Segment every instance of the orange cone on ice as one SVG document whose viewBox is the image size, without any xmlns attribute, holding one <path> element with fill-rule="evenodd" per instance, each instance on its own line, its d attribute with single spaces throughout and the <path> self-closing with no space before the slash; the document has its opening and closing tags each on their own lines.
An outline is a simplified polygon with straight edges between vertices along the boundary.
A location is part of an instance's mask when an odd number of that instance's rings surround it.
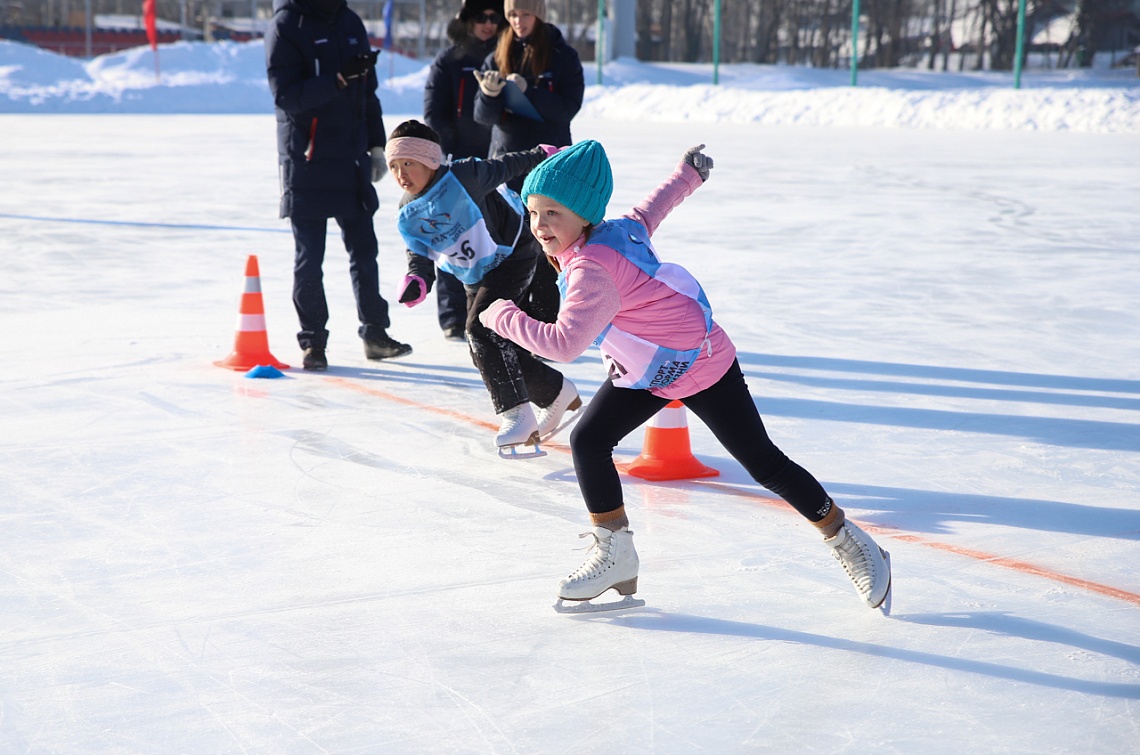
<svg viewBox="0 0 1140 755">
<path fill-rule="evenodd" d="M 217 366 L 240 371 L 246 371 L 258 366 L 270 366 L 280 369 L 287 369 L 288 365 L 277 360 L 269 351 L 260 281 L 258 262 L 256 255 L 251 255 L 247 258 L 243 291 L 233 351 L 225 359 L 214 362 Z"/>
<path fill-rule="evenodd" d="M 624 470 L 630 475 L 653 481 L 661 481 L 710 477 L 719 475 L 719 471 L 703 464 L 692 455 L 685 406 L 679 401 L 672 401 L 657 414 L 646 429 L 642 453 Z"/>
</svg>

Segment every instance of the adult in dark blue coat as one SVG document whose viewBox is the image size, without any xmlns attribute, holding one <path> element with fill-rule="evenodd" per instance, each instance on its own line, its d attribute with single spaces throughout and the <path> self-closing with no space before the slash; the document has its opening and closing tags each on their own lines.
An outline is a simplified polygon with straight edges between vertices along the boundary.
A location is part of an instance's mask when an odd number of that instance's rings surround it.
<svg viewBox="0 0 1140 755">
<path fill-rule="evenodd" d="M 473 73 L 494 50 L 499 33 L 506 25 L 503 13 L 503 0 L 466 0 L 459 14 L 449 25 L 447 32 L 451 44 L 440 52 L 431 64 L 424 92 L 424 121 L 439 137 L 443 154 L 453 159 L 488 157 L 492 128 L 475 122 L 473 116 L 475 96 L 479 88 Z M 465 322 L 467 318 L 466 293 L 463 284 L 451 274 L 440 269 L 436 283 L 438 321 L 446 338 L 465 341 Z"/>
<path fill-rule="evenodd" d="M 376 58 L 361 18 L 341 0 L 275 0 L 273 21 L 265 40 L 268 79 L 276 110 L 281 197 L 280 215 L 291 220 L 295 244 L 293 299 L 301 327 L 298 336 L 305 370 L 327 370 L 328 312 L 322 272 L 328 218 L 337 220 L 350 261 L 350 269 L 365 354 L 368 359 L 383 359 L 410 354 L 412 348 L 389 337 L 388 303 L 379 295 L 378 246 L 372 220 L 379 203 L 373 184 L 385 171 L 383 150 L 386 140 L 374 68 Z"/>
<path fill-rule="evenodd" d="M 572 144 L 570 123 L 581 107 L 584 94 L 584 73 L 578 54 L 565 40 L 558 27 L 545 22 L 546 5 L 544 0 L 505 0 L 504 9 L 509 26 L 500 36 L 495 53 L 486 59 L 479 73 L 480 89 L 475 102 L 475 121 L 492 127 L 491 157 L 529 149 L 541 144 L 568 146 Z M 543 260 L 537 267 L 529 295 L 521 306 L 528 315 L 546 322 L 555 322 L 559 307 L 556 271 Z M 536 120 L 508 109 L 503 91 L 509 83 L 518 87 L 542 120 Z M 507 184 L 516 191 L 520 190 L 525 176 L 520 176 Z"/>
</svg>

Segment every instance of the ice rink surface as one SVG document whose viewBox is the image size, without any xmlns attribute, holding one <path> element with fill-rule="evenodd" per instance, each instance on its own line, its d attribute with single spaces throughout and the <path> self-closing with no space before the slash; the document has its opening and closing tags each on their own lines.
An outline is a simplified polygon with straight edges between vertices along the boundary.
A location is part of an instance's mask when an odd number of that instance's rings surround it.
<svg viewBox="0 0 1140 755">
<path fill-rule="evenodd" d="M 865 609 L 812 526 L 754 483 L 690 416 L 693 453 L 722 473 L 712 481 L 625 482 L 645 609 L 572 618 L 552 612 L 557 581 L 582 561 L 586 519 L 563 434 L 545 459 L 510 462 L 494 456 L 491 404 L 463 346 L 441 338 L 432 299 L 412 311 L 394 305 L 392 334 L 416 350 L 399 362 L 366 362 L 358 340 L 346 256 L 332 235 L 324 274 L 332 312 L 328 374 L 301 372 L 290 299 L 292 239 L 278 215 L 272 116 L 8 116 L 0 117 L 0 319 L 11 340 L 0 366 L 0 752 L 519 753 L 855 753 L 1140 753 L 1140 246 L 1137 134 L 767 127 L 576 120 L 575 139 L 600 138 L 612 157 L 617 187 L 608 215 L 619 215 L 665 178 L 687 147 L 704 141 L 717 162 L 711 181 L 674 212 L 654 239 L 661 255 L 694 271 L 731 337 L 772 437 L 893 554 L 893 616 Z M 212 365 L 231 350 L 246 257 L 258 255 L 272 352 L 293 367 L 282 380 L 251 379 Z M 394 227 L 395 185 L 384 179 L 378 221 L 383 295 L 392 299 L 405 265 Z M 595 351 L 565 367 L 586 398 L 604 377 Z M 618 448 L 623 461 L 640 452 L 641 430 Z"/>
</svg>

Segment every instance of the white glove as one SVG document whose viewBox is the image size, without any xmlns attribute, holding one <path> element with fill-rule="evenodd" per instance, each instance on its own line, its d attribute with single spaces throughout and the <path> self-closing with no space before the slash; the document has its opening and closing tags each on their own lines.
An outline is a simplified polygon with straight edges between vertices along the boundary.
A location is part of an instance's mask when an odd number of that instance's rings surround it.
<svg viewBox="0 0 1140 755">
<path fill-rule="evenodd" d="M 514 82 L 521 92 L 525 93 L 528 85 L 527 80 L 518 73 L 511 73 L 506 78 L 507 81 Z"/>
<path fill-rule="evenodd" d="M 498 71 L 493 70 L 484 72 L 476 71 L 473 72 L 479 84 L 481 90 L 487 97 L 498 97 L 501 93 L 506 83 Z"/>
<path fill-rule="evenodd" d="M 371 167 L 371 178 L 372 182 L 378 182 L 387 172 L 387 168 L 384 147 L 374 147 L 370 149 Z"/>
</svg>

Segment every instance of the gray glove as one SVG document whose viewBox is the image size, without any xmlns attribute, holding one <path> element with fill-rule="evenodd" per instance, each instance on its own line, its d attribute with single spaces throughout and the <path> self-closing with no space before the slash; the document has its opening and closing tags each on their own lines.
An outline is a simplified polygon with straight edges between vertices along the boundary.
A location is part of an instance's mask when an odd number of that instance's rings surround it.
<svg viewBox="0 0 1140 755">
<path fill-rule="evenodd" d="M 693 167 L 698 173 L 703 182 L 709 178 L 710 171 L 714 166 L 713 158 L 702 153 L 706 145 L 702 144 L 691 148 L 683 155 L 683 162 Z"/>
<path fill-rule="evenodd" d="M 371 166 L 371 180 L 375 183 L 382 179 L 387 172 L 387 168 L 385 155 L 385 151 L 383 147 L 374 147 L 370 150 Z"/>
<path fill-rule="evenodd" d="M 498 71 L 491 70 L 486 72 L 474 71 L 474 75 L 478 82 L 481 90 L 487 97 L 498 97 L 501 93 L 506 83 Z"/>
</svg>

